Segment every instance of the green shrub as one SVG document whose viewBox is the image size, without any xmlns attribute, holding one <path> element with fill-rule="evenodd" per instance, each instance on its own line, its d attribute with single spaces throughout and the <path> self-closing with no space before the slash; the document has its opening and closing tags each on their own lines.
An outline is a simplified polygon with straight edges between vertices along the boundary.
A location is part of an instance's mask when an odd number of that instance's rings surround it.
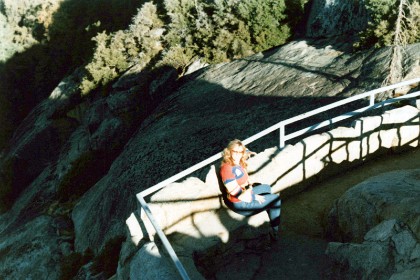
<svg viewBox="0 0 420 280">
<path fill-rule="evenodd" d="M 142 63 L 145 67 L 149 61 L 160 52 L 161 46 L 159 42 L 161 34 L 160 30 L 163 25 L 157 14 L 157 7 L 150 2 L 144 4 L 137 14 L 132 20 L 132 23 L 127 30 L 122 31 L 118 31 L 109 35 L 105 32 L 100 33 L 92 39 L 96 42 L 95 51 L 91 60 L 85 68 L 87 73 L 83 79 L 80 88 L 83 95 L 87 94 L 96 88 L 101 86 L 105 86 L 119 76 L 131 66 L 135 63 Z"/>
<path fill-rule="evenodd" d="M 167 24 L 168 30 L 165 39 L 167 47 L 164 53 L 164 60 L 175 63 L 171 66 L 176 67 L 184 61 L 184 68 L 196 58 L 202 58 L 209 63 L 215 63 L 227 61 L 280 45 L 285 43 L 292 33 L 285 21 L 286 17 L 284 1 L 259 0 L 241 1 L 234 0 L 226 1 L 217 0 L 213 1 L 175 0 L 166 0 L 164 4 L 169 20 Z"/>
<path fill-rule="evenodd" d="M 237 12 L 240 19 L 245 22 L 249 28 L 255 51 L 262 51 L 272 47 L 284 44 L 291 34 L 288 26 L 283 24 L 282 23 L 286 16 L 285 12 L 286 6 L 284 1 L 278 1 L 266 0 L 264 1 L 254 0 L 242 1 L 237 6 Z"/>
<path fill-rule="evenodd" d="M 96 50 L 90 63 L 86 67 L 88 74 L 82 81 L 81 86 L 82 94 L 87 94 L 98 86 L 104 86 L 113 80 L 129 67 L 128 58 L 125 53 L 125 48 L 123 44 L 125 35 L 123 31 L 119 31 L 112 36 L 108 36 L 104 31 L 92 39 L 96 42 Z"/>
<path fill-rule="evenodd" d="M 407 42 L 409 44 L 411 44 L 420 42 L 420 3 L 417 1 L 412 1 L 412 2 L 409 7 L 409 11 L 406 14 L 406 22 L 405 20 L 406 27 L 405 34 L 406 32 Z"/>
</svg>

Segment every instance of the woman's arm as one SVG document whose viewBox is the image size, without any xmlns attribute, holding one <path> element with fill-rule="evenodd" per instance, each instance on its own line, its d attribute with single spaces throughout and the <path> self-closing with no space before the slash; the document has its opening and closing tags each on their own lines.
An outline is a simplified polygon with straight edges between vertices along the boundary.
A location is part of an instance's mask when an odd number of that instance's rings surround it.
<svg viewBox="0 0 420 280">
<path fill-rule="evenodd" d="M 225 183 L 225 187 L 226 187 L 228 193 L 233 196 L 237 196 L 241 194 L 242 193 L 242 189 L 239 184 L 238 184 L 236 180 L 235 180 Z"/>
<path fill-rule="evenodd" d="M 252 202 L 253 199 L 252 194 L 252 189 L 243 190 L 236 180 L 235 180 L 225 184 L 226 187 L 229 194 L 236 197 L 240 200 L 246 202 Z"/>
</svg>

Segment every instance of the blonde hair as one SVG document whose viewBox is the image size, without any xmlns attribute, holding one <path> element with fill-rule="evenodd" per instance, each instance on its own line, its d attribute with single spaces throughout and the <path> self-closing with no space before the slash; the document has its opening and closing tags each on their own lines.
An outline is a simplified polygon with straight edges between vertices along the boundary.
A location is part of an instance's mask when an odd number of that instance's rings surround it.
<svg viewBox="0 0 420 280">
<path fill-rule="evenodd" d="M 248 153 L 246 153 L 246 148 L 244 144 L 239 140 L 238 139 L 234 139 L 228 143 L 227 147 L 223 150 L 222 155 L 222 163 L 226 163 L 230 165 L 234 165 L 233 159 L 232 156 L 232 150 L 236 147 L 240 147 L 243 149 L 243 153 L 241 158 L 240 161 L 240 165 L 244 168 L 246 169 L 247 165 L 246 161 L 248 157 Z"/>
</svg>

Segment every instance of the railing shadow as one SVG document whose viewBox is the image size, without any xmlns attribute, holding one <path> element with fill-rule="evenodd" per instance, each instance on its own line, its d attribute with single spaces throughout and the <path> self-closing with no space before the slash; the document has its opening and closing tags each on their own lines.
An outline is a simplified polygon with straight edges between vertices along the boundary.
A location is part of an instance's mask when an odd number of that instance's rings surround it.
<svg viewBox="0 0 420 280">
<path fill-rule="evenodd" d="M 282 196 L 288 196 L 295 195 L 311 185 L 319 182 L 331 176 L 338 174 L 342 168 L 347 169 L 353 168 L 362 165 L 364 162 L 372 160 L 385 154 L 396 152 L 400 152 L 412 148 L 411 146 L 418 146 L 420 136 L 404 142 L 401 136 L 401 129 L 415 129 L 419 130 L 420 124 L 417 117 L 408 120 L 407 123 L 395 125 L 396 124 L 384 124 L 382 115 L 380 118 L 380 125 L 373 130 L 365 132 L 353 137 L 336 137 L 330 132 L 325 132 L 329 139 L 319 146 L 314 149 L 309 153 L 306 153 L 310 140 L 306 141 L 301 141 L 296 145 L 302 145 L 302 148 L 304 157 L 288 169 L 275 180 L 273 185 L 279 184 L 279 182 L 298 168 L 302 168 L 302 181 L 286 189 L 282 189 Z M 319 159 L 325 167 L 315 174 L 307 175 L 307 161 L 314 157 L 321 150 L 328 146 L 328 153 L 324 155 Z M 378 133 L 385 130 L 396 130 L 396 138 L 398 142 L 391 147 L 387 143 L 387 147 L 383 146 L 384 136 Z M 341 156 L 337 162 L 333 158 L 335 153 L 339 153 L 344 150 L 341 154 L 345 154 L 347 156 Z M 359 125 L 360 131 L 364 131 L 364 122 L 361 120 Z M 356 126 L 348 129 L 357 130 Z M 357 144 L 358 148 L 356 150 L 354 144 Z"/>
</svg>

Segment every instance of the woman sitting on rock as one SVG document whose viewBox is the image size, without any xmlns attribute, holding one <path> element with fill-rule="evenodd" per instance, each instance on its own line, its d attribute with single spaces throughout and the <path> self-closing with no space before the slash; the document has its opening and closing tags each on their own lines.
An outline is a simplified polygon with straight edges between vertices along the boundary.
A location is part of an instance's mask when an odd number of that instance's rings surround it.
<svg viewBox="0 0 420 280">
<path fill-rule="evenodd" d="M 270 236 L 272 240 L 278 240 L 279 236 L 279 231 L 281 208 L 281 201 L 279 196 L 271 193 L 271 187 L 266 184 L 254 184 L 249 181 L 248 174 L 246 170 L 249 153 L 246 148 L 240 140 L 235 139 L 230 142 L 223 152 L 223 158 L 220 169 L 221 178 L 226 189 L 224 200 L 228 208 L 235 212 L 244 216 L 252 216 L 265 210 L 268 214 L 272 230 Z"/>
</svg>

